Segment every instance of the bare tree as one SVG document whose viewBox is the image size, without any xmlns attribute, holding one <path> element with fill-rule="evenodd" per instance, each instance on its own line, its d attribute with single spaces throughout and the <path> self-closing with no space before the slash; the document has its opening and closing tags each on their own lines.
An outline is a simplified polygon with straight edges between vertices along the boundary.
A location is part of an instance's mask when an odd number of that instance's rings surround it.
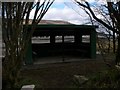
<svg viewBox="0 0 120 90">
<path fill-rule="evenodd" d="M 46 13 L 54 1 L 55 0 L 38 0 L 38 2 L 2 2 L 2 27 L 3 37 L 3 41 L 5 45 L 5 55 L 2 65 L 3 63 L 3 87 L 15 87 L 18 81 L 19 74 L 22 63 L 23 59 L 24 60 L 27 49 L 29 44 L 28 44 L 31 38 L 36 26 L 40 21 Z M 31 25 L 32 25 L 31 30 L 28 31 L 27 28 L 29 24 L 30 16 L 32 10 L 35 10 Z M 24 21 L 24 26 L 25 28 L 23 30 L 23 23 Z"/>
<path fill-rule="evenodd" d="M 101 24 L 97 22 L 97 21 L 93 19 L 91 14 L 89 12 L 89 10 L 88 10 L 84 7 L 79 6 L 76 2 L 73 1 L 73 3 L 63 3 L 66 5 L 70 8 L 72 8 L 77 14 L 81 16 L 81 12 L 80 14 L 79 9 L 75 9 L 76 3 L 77 5 L 77 6 L 81 8 L 81 9 L 85 11 L 85 12 L 89 17 L 86 19 L 89 20 L 87 23 L 83 23 L 86 24 L 99 25 L 97 26 L 102 27 L 102 30 L 99 29 L 96 31 L 101 32 L 103 33 L 104 32 L 108 34 L 103 34 L 107 39 L 108 42 L 106 46 L 108 47 L 106 49 L 108 50 L 108 54 L 111 50 L 112 49 L 113 49 L 113 53 L 117 52 L 116 51 L 116 40 L 115 33 L 109 30 Z M 112 25 L 114 25 L 111 19 L 108 14 L 108 11 L 105 5 L 99 4 L 101 5 L 91 5 L 95 13 L 97 13 L 98 16 L 98 14 L 103 18 L 101 19 L 107 23 L 108 24 L 112 26 L 110 27 L 115 27 Z M 113 44 L 111 43 L 112 39 L 111 37 L 113 36 Z M 98 39 L 99 41 L 99 38 Z"/>
<path fill-rule="evenodd" d="M 77 0 L 74 1 L 80 6 L 83 7 L 88 10 L 91 15 L 94 19 L 95 20 L 100 23 L 104 26 L 109 30 L 110 30 L 118 35 L 117 39 L 118 37 L 118 43 L 116 56 L 116 60 L 115 60 L 117 65 L 119 65 L 120 61 L 120 1 L 116 3 L 111 2 L 107 2 L 107 4 L 106 8 L 108 9 L 108 13 L 110 17 L 111 18 L 114 25 L 113 26 L 115 27 L 113 27 L 109 24 L 102 20 L 97 17 L 95 13 L 91 8 L 90 4 L 86 1 L 83 2 L 85 3 L 82 3 Z"/>
</svg>

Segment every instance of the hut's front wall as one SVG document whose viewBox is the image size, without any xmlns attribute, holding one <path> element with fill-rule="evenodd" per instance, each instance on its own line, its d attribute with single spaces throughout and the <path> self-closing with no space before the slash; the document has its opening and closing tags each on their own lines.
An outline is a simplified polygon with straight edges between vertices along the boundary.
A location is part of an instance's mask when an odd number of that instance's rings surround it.
<svg viewBox="0 0 120 90">
<path fill-rule="evenodd" d="M 95 27 L 93 26 L 89 26 L 73 25 L 52 25 L 54 26 L 48 25 L 39 25 L 38 27 L 37 25 L 35 32 L 33 33 L 33 37 L 41 37 L 45 36 L 50 37 L 50 43 L 32 43 L 32 51 L 37 53 L 38 56 L 42 56 L 55 55 L 60 55 L 64 53 L 66 56 L 66 54 L 73 55 L 77 55 L 91 58 L 95 58 L 96 54 L 96 34 Z M 71 43 L 67 42 L 67 44 L 64 40 L 65 35 L 66 36 L 74 36 L 74 42 Z M 82 42 L 83 37 L 81 36 L 86 35 L 90 36 L 90 41 L 91 42 L 87 43 Z M 55 37 L 57 36 L 62 36 L 62 41 L 61 43 L 57 43 L 55 42 L 56 38 Z M 29 32 L 30 28 L 30 26 L 28 30 Z"/>
</svg>

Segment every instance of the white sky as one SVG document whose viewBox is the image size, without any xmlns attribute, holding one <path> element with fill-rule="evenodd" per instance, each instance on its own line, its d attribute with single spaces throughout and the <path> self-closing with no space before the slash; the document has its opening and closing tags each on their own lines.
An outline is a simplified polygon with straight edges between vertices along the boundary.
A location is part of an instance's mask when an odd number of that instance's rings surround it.
<svg viewBox="0 0 120 90">
<path fill-rule="evenodd" d="M 47 19 L 52 20 L 64 20 L 72 23 L 79 24 L 84 23 L 84 21 L 80 19 L 84 19 L 88 16 L 84 13 L 85 12 L 81 10 L 80 12 L 82 12 L 80 14 L 82 15 L 80 15 L 73 10 L 73 9 L 66 6 L 63 8 L 50 8 L 48 12 L 46 14 L 43 19 L 45 19 L 49 20 Z"/>
<path fill-rule="evenodd" d="M 70 22 L 74 24 L 83 24 L 87 22 L 88 22 L 89 18 L 88 16 L 85 12 L 72 2 L 72 0 L 56 0 L 53 4 L 49 9 L 48 11 L 43 18 L 45 20 L 62 20 Z M 89 3 L 95 4 L 93 3 L 97 2 L 97 4 L 102 4 L 100 3 L 104 4 L 105 0 L 86 0 L 90 2 Z M 30 18 L 34 17 L 33 16 L 33 14 L 31 14 Z M 97 16 L 100 18 L 100 15 Z"/>
</svg>

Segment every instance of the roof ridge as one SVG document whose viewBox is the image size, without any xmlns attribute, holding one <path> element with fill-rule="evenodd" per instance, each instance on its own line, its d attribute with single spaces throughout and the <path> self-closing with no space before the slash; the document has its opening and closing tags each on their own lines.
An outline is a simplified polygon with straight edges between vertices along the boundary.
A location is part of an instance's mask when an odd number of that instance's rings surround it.
<svg viewBox="0 0 120 90">
<path fill-rule="evenodd" d="M 37 24 L 73 24 L 69 22 L 68 21 L 60 20 L 59 20 L 42 20 Z M 33 23 L 32 22 L 32 19 L 29 19 L 29 24 Z M 22 22 L 25 23 L 25 20 Z"/>
</svg>

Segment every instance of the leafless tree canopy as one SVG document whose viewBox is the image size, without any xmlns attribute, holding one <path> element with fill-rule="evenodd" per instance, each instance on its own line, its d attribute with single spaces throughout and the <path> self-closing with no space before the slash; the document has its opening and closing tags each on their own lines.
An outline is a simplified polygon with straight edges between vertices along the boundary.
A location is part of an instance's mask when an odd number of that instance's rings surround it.
<svg viewBox="0 0 120 90">
<path fill-rule="evenodd" d="M 117 34 L 119 36 L 117 37 L 118 39 L 117 53 L 116 56 L 116 64 L 119 64 L 120 60 L 120 1 L 116 2 L 117 3 L 113 2 L 107 2 L 107 5 L 103 5 L 107 8 L 108 14 L 112 22 L 112 25 L 109 23 L 105 21 L 98 18 L 93 10 L 92 10 L 90 5 L 89 2 L 85 1 L 80 2 L 77 0 L 75 0 L 76 4 L 81 7 L 85 9 L 86 11 L 87 9 L 89 14 L 90 12 L 90 14 L 94 20 L 95 20 L 100 23 L 109 30 L 112 31 L 112 32 Z M 114 41 L 113 43 L 115 43 Z M 115 39 L 115 36 L 114 37 Z"/>
<path fill-rule="evenodd" d="M 3 40 L 5 48 L 5 55 L 3 63 L 3 75 L 4 81 L 6 80 L 11 86 L 15 86 L 15 84 L 17 81 L 18 73 L 20 69 L 21 63 L 24 59 L 27 48 L 29 44 L 30 39 L 34 31 L 35 27 L 40 21 L 46 13 L 52 4 L 55 0 L 37 0 L 40 2 L 2 2 L 2 24 Z M 32 20 L 32 30 L 27 31 L 27 27 L 30 23 L 29 24 L 30 16 L 30 15 L 33 9 L 36 12 L 32 13 L 34 16 Z M 23 25 L 24 25 L 24 29 L 23 30 Z M 24 24 L 23 23 L 24 21 Z"/>
</svg>

